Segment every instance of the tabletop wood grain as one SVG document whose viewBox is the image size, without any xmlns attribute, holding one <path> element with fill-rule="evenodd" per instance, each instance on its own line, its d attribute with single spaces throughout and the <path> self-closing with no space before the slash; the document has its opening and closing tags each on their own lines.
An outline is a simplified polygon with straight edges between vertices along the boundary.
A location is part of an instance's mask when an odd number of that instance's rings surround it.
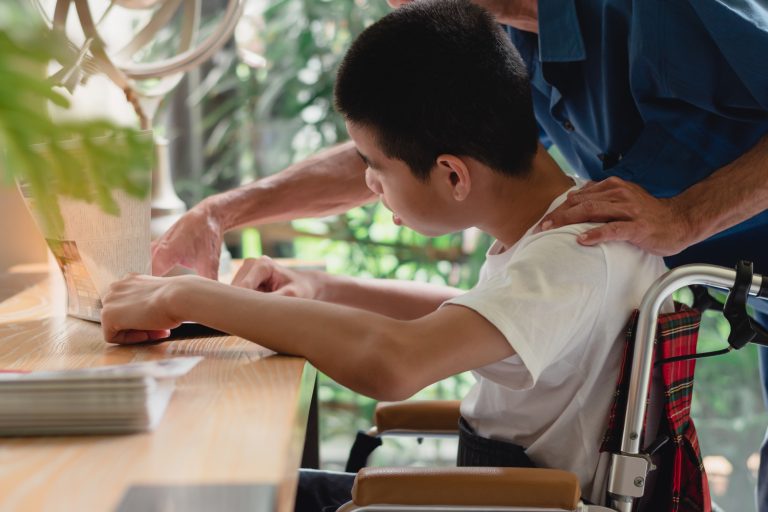
<svg viewBox="0 0 768 512">
<path fill-rule="evenodd" d="M 12 268 L 9 273 L 0 274 L 0 369 L 30 370 L 76 368 L 194 355 L 204 356 L 204 360 L 179 382 L 166 414 L 154 432 L 131 435 L 10 438 L 0 438 L 0 511 L 91 511 L 114 510 L 131 485 L 196 485 L 267 484 L 277 486 L 278 510 L 291 510 L 315 371 L 304 359 L 276 355 L 258 345 L 234 336 L 219 336 L 136 346 L 117 346 L 104 343 L 98 324 L 66 317 L 63 282 L 54 269 L 39 265 Z"/>
</svg>

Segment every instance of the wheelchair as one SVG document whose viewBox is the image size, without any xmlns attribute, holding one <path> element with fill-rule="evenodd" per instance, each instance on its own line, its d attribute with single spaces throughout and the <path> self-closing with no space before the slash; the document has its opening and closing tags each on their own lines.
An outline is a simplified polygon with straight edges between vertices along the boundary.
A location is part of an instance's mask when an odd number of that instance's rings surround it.
<svg viewBox="0 0 768 512">
<path fill-rule="evenodd" d="M 557 469 L 470 467 L 440 468 L 406 468 L 362 467 L 383 436 L 401 434 L 419 436 L 456 434 L 459 415 L 459 401 L 409 402 L 377 405 L 375 426 L 367 432 L 360 432 L 350 455 L 346 471 L 357 472 L 351 501 L 340 507 L 340 512 L 456 512 L 461 511 L 556 512 L 708 511 L 711 507 L 709 493 L 694 427 L 689 415 L 695 359 L 739 349 L 751 342 L 768 345 L 768 333 L 748 317 L 746 303 L 749 295 L 768 300 L 768 277 L 753 273 L 751 263 L 742 260 L 734 270 L 712 265 L 686 265 L 668 271 L 651 286 L 628 324 L 624 361 L 602 448 L 609 456 L 604 504 L 591 504 L 582 499 L 579 482 L 575 474 Z M 696 308 L 711 308 L 715 305 L 704 287 L 728 290 L 728 297 L 721 311 L 732 326 L 726 349 L 704 354 L 696 353 L 696 345 L 700 316 Z M 676 290 L 690 286 L 694 291 L 694 310 L 677 304 L 675 313 L 659 313 Z"/>
</svg>

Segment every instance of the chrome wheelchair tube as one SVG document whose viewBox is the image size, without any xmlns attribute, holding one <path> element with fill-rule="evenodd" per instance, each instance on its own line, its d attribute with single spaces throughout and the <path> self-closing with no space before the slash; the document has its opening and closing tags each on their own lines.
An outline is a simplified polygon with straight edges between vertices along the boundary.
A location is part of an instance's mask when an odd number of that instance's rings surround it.
<svg viewBox="0 0 768 512">
<path fill-rule="evenodd" d="M 695 264 L 682 266 L 667 272 L 656 281 L 645 294 L 640 307 L 626 412 L 621 448 L 624 453 L 639 454 L 640 436 L 645 412 L 646 398 L 651 372 L 653 345 L 656 335 L 657 319 L 662 305 L 677 289 L 696 284 L 728 289 L 733 285 L 736 275 L 735 270 L 712 265 Z M 758 296 L 763 284 L 763 276 L 755 274 L 749 291 L 750 295 Z"/>
<path fill-rule="evenodd" d="M 640 452 L 640 440 L 646 406 L 646 401 L 652 368 L 653 345 L 656 336 L 657 320 L 662 305 L 676 290 L 691 285 L 697 284 L 726 289 L 733 287 L 737 271 L 718 266 L 701 264 L 693 264 L 679 267 L 669 271 L 655 281 L 645 294 L 640 307 L 633 356 L 632 366 L 621 446 L 621 453 L 634 456 Z M 749 291 L 750 295 L 768 298 L 768 278 L 755 273 Z M 619 511 L 632 511 L 632 500 L 630 496 L 617 495 L 612 505 Z"/>
</svg>

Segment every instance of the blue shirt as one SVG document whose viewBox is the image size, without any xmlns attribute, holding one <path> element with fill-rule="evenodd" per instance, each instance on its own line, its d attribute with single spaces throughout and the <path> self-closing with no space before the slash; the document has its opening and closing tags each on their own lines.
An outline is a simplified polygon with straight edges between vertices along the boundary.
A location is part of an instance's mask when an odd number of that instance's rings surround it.
<svg viewBox="0 0 768 512">
<path fill-rule="evenodd" d="M 534 110 L 546 144 L 554 142 L 577 174 L 596 180 L 617 176 L 640 185 L 658 198 L 674 196 L 750 150 L 768 130 L 768 7 L 758 5 L 756 0 L 539 0 L 539 35 L 507 27 L 508 34 L 527 65 L 531 76 Z M 671 265 L 693 262 L 710 262 L 732 267 L 738 259 L 751 259 L 759 272 L 768 272 L 768 211 L 754 217 L 668 260 Z M 768 158 L 762 171 L 768 180 Z"/>
</svg>

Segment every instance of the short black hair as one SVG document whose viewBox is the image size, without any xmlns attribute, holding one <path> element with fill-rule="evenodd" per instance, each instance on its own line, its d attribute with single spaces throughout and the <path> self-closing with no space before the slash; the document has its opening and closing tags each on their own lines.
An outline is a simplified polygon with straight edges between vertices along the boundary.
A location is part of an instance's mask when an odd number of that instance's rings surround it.
<svg viewBox="0 0 768 512">
<path fill-rule="evenodd" d="M 339 69 L 335 87 L 335 105 L 348 121 L 372 129 L 383 152 L 389 157 L 404 161 L 418 179 L 426 181 L 438 155 L 445 153 L 472 157 L 499 172 L 514 176 L 526 176 L 537 148 L 538 130 L 533 113 L 530 85 L 525 66 L 506 34 L 488 12 L 466 0 L 417 0 L 388 14 L 362 32 L 349 49 Z"/>
</svg>

